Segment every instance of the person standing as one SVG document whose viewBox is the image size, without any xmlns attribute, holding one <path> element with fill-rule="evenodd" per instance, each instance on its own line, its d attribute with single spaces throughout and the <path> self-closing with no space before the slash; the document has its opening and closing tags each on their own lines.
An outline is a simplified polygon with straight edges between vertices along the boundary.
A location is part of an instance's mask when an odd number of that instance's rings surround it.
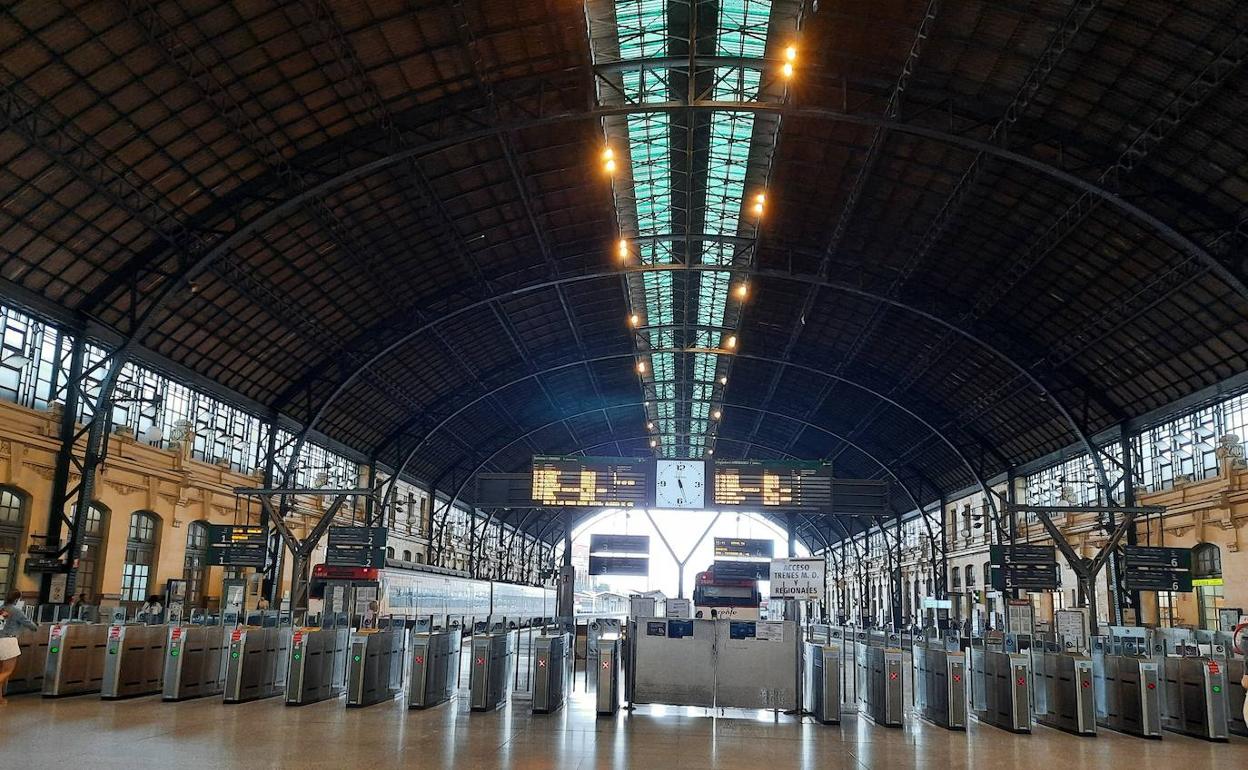
<svg viewBox="0 0 1248 770">
<path fill-rule="evenodd" d="M 163 608 L 159 595 L 150 595 L 146 603 L 141 608 L 138 615 L 138 619 L 146 624 L 153 625 L 160 623 L 162 618 Z"/>
<path fill-rule="evenodd" d="M 0 706 L 7 705 L 7 701 L 4 697 L 5 688 L 15 669 L 21 653 L 17 637 L 23 629 L 38 630 L 38 626 L 25 615 L 21 602 L 21 591 L 10 591 L 0 608 Z"/>
</svg>

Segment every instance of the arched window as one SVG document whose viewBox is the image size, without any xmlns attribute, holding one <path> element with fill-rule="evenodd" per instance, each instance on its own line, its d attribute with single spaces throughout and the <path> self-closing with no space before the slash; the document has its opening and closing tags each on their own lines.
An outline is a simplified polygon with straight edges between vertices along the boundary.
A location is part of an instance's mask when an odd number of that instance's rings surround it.
<svg viewBox="0 0 1248 770">
<path fill-rule="evenodd" d="M 1211 630 L 1219 630 L 1219 611 L 1224 605 L 1224 590 L 1220 582 L 1222 578 L 1221 552 L 1219 547 L 1212 543 L 1201 543 L 1192 549 L 1192 573 L 1194 579 L 1217 580 L 1219 584 L 1209 585 L 1201 585 L 1197 587 L 1197 599 L 1201 628 Z"/>
<path fill-rule="evenodd" d="M 386 557 L 389 559 L 395 559 L 395 549 L 392 547 L 387 547 L 386 552 Z"/>
<path fill-rule="evenodd" d="M 23 535 L 27 496 L 15 488 L 9 487 L 0 487 L 0 595 L 7 593 L 14 585 L 19 550 Z"/>
<path fill-rule="evenodd" d="M 159 521 L 155 514 L 141 511 L 131 514 L 123 572 L 121 599 L 125 601 L 138 602 L 144 601 L 150 593 L 154 567 Z"/>
<path fill-rule="evenodd" d="M 104 541 L 107 530 L 108 510 L 98 503 L 92 503 L 88 508 L 84 527 L 80 535 L 80 551 L 74 593 L 86 593 L 89 600 L 94 600 L 98 597 L 99 563 L 104 547 Z"/>
<path fill-rule="evenodd" d="M 972 565 L 967 564 L 964 569 L 965 573 L 965 581 L 967 589 L 975 587 L 975 573 Z"/>
<path fill-rule="evenodd" d="M 404 550 L 402 558 L 404 562 L 412 562 L 412 552 L 409 550 Z"/>
<path fill-rule="evenodd" d="M 1214 543 L 1202 543 L 1192 548 L 1192 566 L 1194 578 L 1213 578 L 1222 577 L 1222 570 L 1220 548 Z"/>
<path fill-rule="evenodd" d="M 983 566 L 983 582 L 982 584 L 986 590 L 991 587 L 992 583 L 991 562 L 985 562 Z"/>
<path fill-rule="evenodd" d="M 201 606 L 206 579 L 208 536 L 208 525 L 201 521 L 196 521 L 188 525 L 183 578 L 186 583 L 186 600 L 188 606 Z"/>
</svg>

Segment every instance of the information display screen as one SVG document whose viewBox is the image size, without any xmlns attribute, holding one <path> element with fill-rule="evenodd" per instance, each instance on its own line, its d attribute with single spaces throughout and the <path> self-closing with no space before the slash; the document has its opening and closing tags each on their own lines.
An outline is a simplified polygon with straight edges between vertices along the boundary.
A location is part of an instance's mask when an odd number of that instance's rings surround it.
<svg viewBox="0 0 1248 770">
<path fill-rule="evenodd" d="M 542 507 L 624 508 L 643 507 L 647 504 L 647 484 L 649 464 L 644 458 L 579 458 L 534 456 L 532 471 L 532 501 Z"/>
<path fill-rule="evenodd" d="M 263 568 L 265 564 L 267 535 L 264 527 L 253 525 L 222 525 L 208 524 L 207 564 L 215 566 L 226 566 Z"/>
<path fill-rule="evenodd" d="M 714 505 L 755 508 L 830 510 L 832 503 L 832 487 L 831 468 L 817 463 L 804 464 L 743 461 L 716 461 L 714 465 L 713 495 Z"/>
</svg>

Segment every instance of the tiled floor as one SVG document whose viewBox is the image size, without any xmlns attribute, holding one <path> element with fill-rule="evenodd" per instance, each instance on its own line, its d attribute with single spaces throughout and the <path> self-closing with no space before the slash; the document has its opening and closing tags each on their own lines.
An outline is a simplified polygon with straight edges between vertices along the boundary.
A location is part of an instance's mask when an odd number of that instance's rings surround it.
<svg viewBox="0 0 1248 770">
<path fill-rule="evenodd" d="M 673 770 L 744 768 L 779 770 L 790 768 L 1041 768 L 1051 770 L 1082 768 L 1193 770 L 1199 768 L 1248 769 L 1248 739 L 1233 739 L 1230 744 L 1212 744 L 1171 734 L 1160 741 L 1146 741 L 1105 731 L 1096 738 L 1079 738 L 1039 726 L 1029 737 L 974 724 L 968 733 L 952 733 L 911 719 L 905 729 L 886 729 L 849 716 L 840 728 L 763 715 L 713 719 L 705 711 L 654 707 L 609 719 L 595 719 L 592 703 L 581 696 L 555 715 L 529 715 L 527 701 L 515 700 L 509 710 L 485 714 L 469 713 L 465 698 L 427 711 L 409 711 L 401 701 L 347 711 L 340 701 L 289 709 L 278 699 L 225 707 L 216 699 L 163 704 L 157 697 L 107 703 L 90 696 L 57 700 L 15 695 L 0 713 L 0 767 L 87 770 L 116 767 L 234 767 L 433 768 L 669 768 Z"/>
</svg>

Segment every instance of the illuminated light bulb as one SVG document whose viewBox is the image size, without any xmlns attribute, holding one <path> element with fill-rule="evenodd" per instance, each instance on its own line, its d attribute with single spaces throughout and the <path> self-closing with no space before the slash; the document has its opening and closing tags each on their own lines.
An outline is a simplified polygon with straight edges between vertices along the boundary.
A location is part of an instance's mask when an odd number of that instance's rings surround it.
<svg viewBox="0 0 1248 770">
<path fill-rule="evenodd" d="M 614 159 L 614 153 L 612 148 L 608 147 L 603 150 L 602 157 L 604 161 L 610 161 Z"/>
<path fill-rule="evenodd" d="M 629 255 L 629 248 L 627 240 L 623 239 L 619 239 L 617 246 L 617 251 L 620 258 L 625 260 Z"/>
<path fill-rule="evenodd" d="M 766 200 L 766 197 L 764 193 L 760 193 L 755 196 L 755 200 L 757 204 L 765 204 Z"/>
<path fill-rule="evenodd" d="M 744 283 L 740 283 L 736 288 L 735 292 L 739 299 L 745 299 L 748 295 L 748 285 Z"/>
<path fill-rule="evenodd" d="M 797 56 L 797 49 L 795 45 L 788 45 L 785 50 L 785 59 L 790 62 L 795 61 Z"/>
<path fill-rule="evenodd" d="M 782 69 L 782 73 L 785 78 L 791 78 L 793 74 L 794 70 L 793 64 L 790 62 L 784 62 Z"/>
<path fill-rule="evenodd" d="M 639 361 L 637 364 L 637 369 L 638 373 L 643 374 L 646 372 L 646 365 L 644 361 Z"/>
<path fill-rule="evenodd" d="M 707 451 L 707 455 L 713 455 L 713 451 L 712 449 L 708 449 Z"/>
<path fill-rule="evenodd" d="M 719 410 L 715 410 L 712 414 L 713 418 L 717 420 L 721 418 L 722 414 L 723 413 Z"/>
<path fill-rule="evenodd" d="M 653 448 L 657 447 L 657 440 L 652 439 L 649 443 L 651 448 Z"/>
<path fill-rule="evenodd" d="M 605 171 L 609 174 L 614 173 L 616 166 L 614 159 L 607 159 L 604 165 Z"/>
<path fill-rule="evenodd" d="M 722 385 L 726 385 L 728 380 L 726 376 L 724 376 L 720 378 L 720 384 Z"/>
<path fill-rule="evenodd" d="M 726 345 L 728 349 L 734 349 L 737 344 L 737 337 L 734 335 L 730 335 L 726 341 Z"/>
<path fill-rule="evenodd" d="M 638 314 L 635 313 L 630 316 L 630 321 L 631 325 L 635 327 L 639 325 L 640 319 Z"/>
<path fill-rule="evenodd" d="M 648 422 L 647 425 L 647 429 L 650 430 L 654 430 L 654 423 L 652 422 Z"/>
</svg>

